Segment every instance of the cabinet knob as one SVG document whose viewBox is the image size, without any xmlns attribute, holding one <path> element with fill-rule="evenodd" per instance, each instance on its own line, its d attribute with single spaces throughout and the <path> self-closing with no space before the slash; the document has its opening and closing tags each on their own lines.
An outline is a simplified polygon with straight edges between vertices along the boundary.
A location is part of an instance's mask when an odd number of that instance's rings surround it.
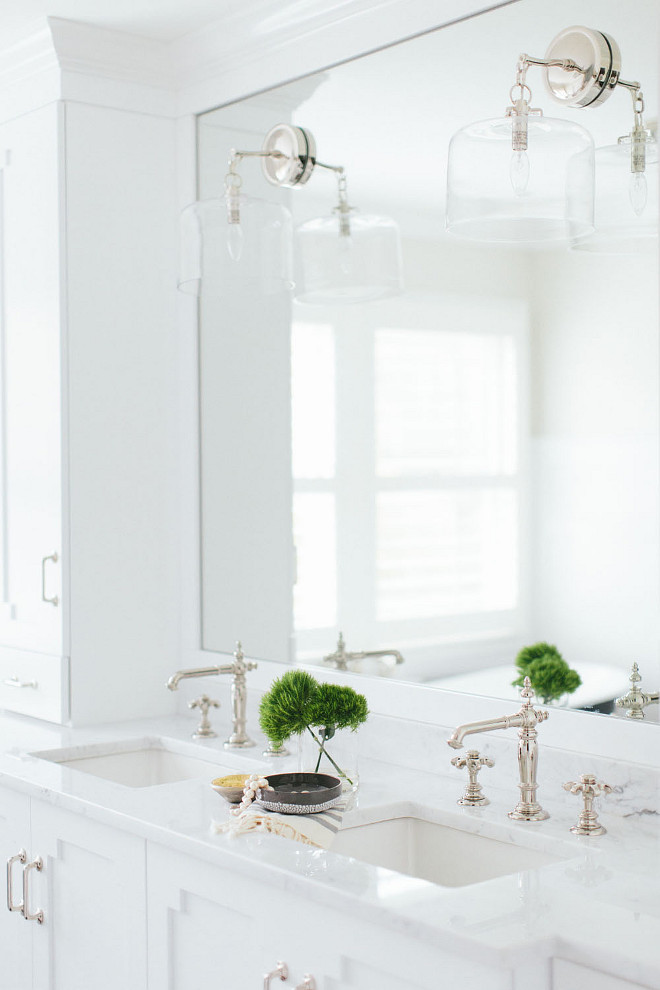
<svg viewBox="0 0 660 990">
<path fill-rule="evenodd" d="M 25 920 L 30 921 L 37 921 L 37 923 L 42 924 L 44 920 L 44 915 L 42 909 L 31 914 L 28 904 L 29 882 L 29 875 L 31 870 L 35 869 L 39 872 L 43 869 L 43 862 L 41 856 L 37 858 L 23 867 L 23 896 L 22 913 Z"/>
<path fill-rule="evenodd" d="M 317 985 L 314 977 L 310 974 L 305 974 L 303 981 L 293 990 L 317 990 Z"/>
<path fill-rule="evenodd" d="M 276 968 L 272 971 L 264 975 L 263 990 L 270 990 L 271 980 L 277 978 L 278 978 L 282 981 L 288 980 L 288 967 L 286 963 L 282 962 L 278 962 Z"/>
<path fill-rule="evenodd" d="M 24 865 L 27 861 L 27 854 L 25 849 L 21 849 L 18 853 L 10 857 L 7 861 L 7 907 L 10 912 L 18 911 L 22 912 L 23 908 L 23 903 L 15 904 L 13 900 L 12 881 L 12 873 L 14 863 L 18 862 Z"/>
</svg>

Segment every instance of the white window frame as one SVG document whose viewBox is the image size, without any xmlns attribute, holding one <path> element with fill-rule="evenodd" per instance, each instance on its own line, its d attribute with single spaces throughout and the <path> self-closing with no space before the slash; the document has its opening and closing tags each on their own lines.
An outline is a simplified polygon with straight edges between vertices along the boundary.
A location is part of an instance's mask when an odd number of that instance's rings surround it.
<svg viewBox="0 0 660 990">
<path fill-rule="evenodd" d="M 456 672 L 458 660 L 463 671 L 509 659 L 529 624 L 529 444 L 529 335 L 527 305 L 518 299 L 449 298 L 430 293 L 416 293 L 382 304 L 350 309 L 297 307 L 293 322 L 331 325 L 335 328 L 337 464 L 334 479 L 294 479 L 294 492 L 323 492 L 335 494 L 337 545 L 337 609 L 340 629 L 352 631 L 346 649 L 355 650 L 397 647 L 406 657 L 406 679 L 424 680 Z M 513 476 L 491 475 L 426 479 L 419 478 L 375 479 L 375 330 L 408 328 L 441 331 L 444 326 L 453 332 L 507 334 L 514 339 L 517 375 L 517 470 Z M 518 494 L 518 603 L 514 609 L 428 619 L 382 622 L 365 612 L 375 607 L 375 515 L 372 508 L 377 491 L 409 490 L 417 485 L 425 490 L 446 490 L 458 485 L 477 489 L 503 487 Z M 331 626 L 294 632 L 296 659 L 301 662 L 312 661 L 333 650 L 338 628 Z M 364 466 L 358 480 L 354 468 L 356 460 Z"/>
</svg>

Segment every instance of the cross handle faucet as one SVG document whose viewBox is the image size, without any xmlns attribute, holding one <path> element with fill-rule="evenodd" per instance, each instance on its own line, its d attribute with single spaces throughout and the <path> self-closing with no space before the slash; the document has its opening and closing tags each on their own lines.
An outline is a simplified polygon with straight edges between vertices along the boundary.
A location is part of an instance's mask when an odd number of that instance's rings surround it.
<svg viewBox="0 0 660 990">
<path fill-rule="evenodd" d="M 542 821 L 550 816 L 536 801 L 538 752 L 536 725 L 548 718 L 549 713 L 544 710 L 535 709 L 532 704 L 534 694 L 529 677 L 525 677 L 522 693 L 523 705 L 516 714 L 459 725 L 447 742 L 454 749 L 462 749 L 464 737 L 471 734 L 515 727 L 519 728 L 518 758 L 520 799 L 516 807 L 508 814 L 511 819 L 525 821 Z"/>
</svg>

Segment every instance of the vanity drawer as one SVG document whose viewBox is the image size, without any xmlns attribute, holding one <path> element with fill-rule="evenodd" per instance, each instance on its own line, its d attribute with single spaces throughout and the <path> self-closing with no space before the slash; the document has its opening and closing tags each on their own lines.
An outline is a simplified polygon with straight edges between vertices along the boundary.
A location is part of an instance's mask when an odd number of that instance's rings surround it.
<svg viewBox="0 0 660 990">
<path fill-rule="evenodd" d="M 11 711 L 59 723 L 67 722 L 69 715 L 69 659 L 61 657 L 6 648 L 1 648 L 0 653 L 0 708 Z"/>
<path fill-rule="evenodd" d="M 611 975 L 561 959 L 553 959 L 552 974 L 553 972 L 552 990 L 653 990 L 652 987 L 634 982 Z"/>
</svg>

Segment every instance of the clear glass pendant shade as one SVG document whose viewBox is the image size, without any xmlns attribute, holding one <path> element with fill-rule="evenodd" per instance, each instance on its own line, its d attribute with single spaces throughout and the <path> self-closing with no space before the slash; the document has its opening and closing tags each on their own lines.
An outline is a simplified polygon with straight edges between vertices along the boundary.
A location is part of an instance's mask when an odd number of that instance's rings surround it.
<svg viewBox="0 0 660 990">
<path fill-rule="evenodd" d="M 594 230 L 594 147 L 591 135 L 581 126 L 562 120 L 530 115 L 526 118 L 527 150 L 513 151 L 513 132 L 515 116 L 473 123 L 456 133 L 450 142 L 447 193 L 447 229 L 453 234 L 467 239 L 487 242 L 536 243 L 572 240 L 589 235 Z"/>
<path fill-rule="evenodd" d="M 228 197 L 195 202 L 184 209 L 181 215 L 181 249 L 178 287 L 183 292 L 195 295 L 222 295 L 239 290 L 269 294 L 293 289 L 292 222 L 290 212 L 279 204 L 241 195 Z"/>
<path fill-rule="evenodd" d="M 312 304 L 346 304 L 371 301 L 399 294 L 402 290 L 402 262 L 398 227 L 394 221 L 388 218 L 364 215 L 353 209 L 347 214 L 335 211 L 333 215 L 308 221 L 296 229 L 296 297 L 300 302 Z"/>
<path fill-rule="evenodd" d="M 655 137 L 648 135 L 645 144 L 645 170 L 634 174 L 631 169 L 631 150 L 630 139 L 622 139 L 618 144 L 599 148 L 595 152 L 596 169 L 595 192 L 595 234 L 574 244 L 572 249 L 594 253 L 616 255 L 645 254 L 657 251 L 659 215 L 658 190 L 658 146 Z"/>
</svg>

